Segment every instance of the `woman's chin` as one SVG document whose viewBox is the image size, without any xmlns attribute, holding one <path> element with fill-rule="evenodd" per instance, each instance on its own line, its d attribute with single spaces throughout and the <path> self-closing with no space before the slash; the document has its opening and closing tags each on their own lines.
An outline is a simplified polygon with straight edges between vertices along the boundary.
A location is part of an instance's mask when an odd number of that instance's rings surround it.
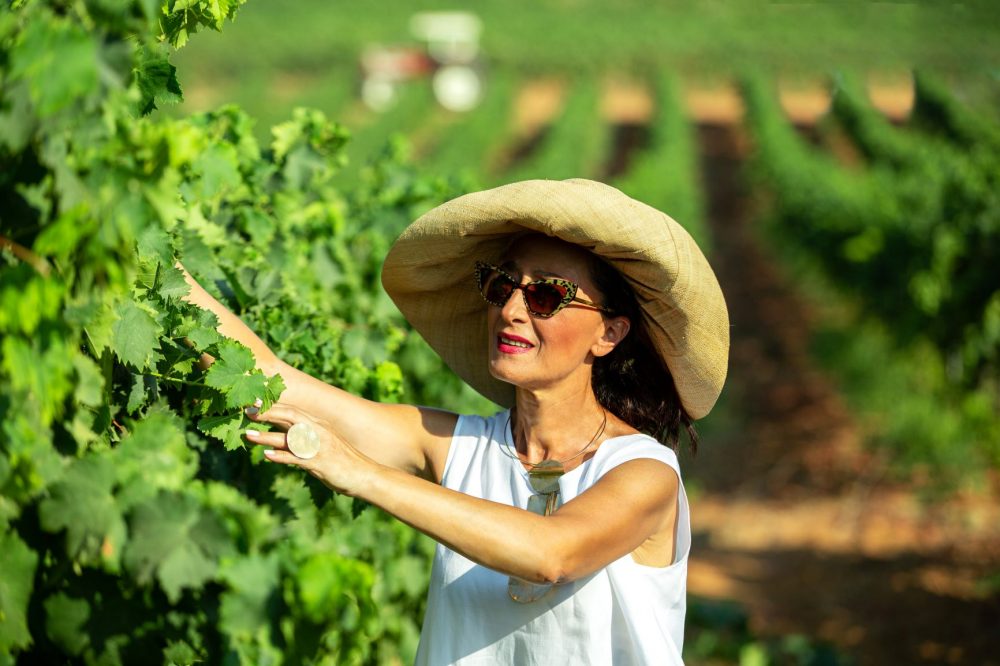
<svg viewBox="0 0 1000 666">
<path fill-rule="evenodd" d="M 519 387 L 528 378 L 524 374 L 521 368 L 516 367 L 516 363 L 512 359 L 504 358 L 493 358 L 490 362 L 489 367 L 491 375 L 496 379 Z"/>
</svg>

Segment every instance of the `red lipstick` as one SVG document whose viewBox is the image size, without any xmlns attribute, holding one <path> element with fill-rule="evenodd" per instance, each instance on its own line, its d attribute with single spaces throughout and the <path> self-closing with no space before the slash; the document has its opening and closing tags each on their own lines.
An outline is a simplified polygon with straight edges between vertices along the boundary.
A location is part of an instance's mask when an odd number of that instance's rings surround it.
<svg viewBox="0 0 1000 666">
<path fill-rule="evenodd" d="M 497 336 L 497 348 L 501 353 L 514 354 L 526 353 L 534 347 L 532 343 L 523 337 L 507 333 L 502 333 Z"/>
</svg>

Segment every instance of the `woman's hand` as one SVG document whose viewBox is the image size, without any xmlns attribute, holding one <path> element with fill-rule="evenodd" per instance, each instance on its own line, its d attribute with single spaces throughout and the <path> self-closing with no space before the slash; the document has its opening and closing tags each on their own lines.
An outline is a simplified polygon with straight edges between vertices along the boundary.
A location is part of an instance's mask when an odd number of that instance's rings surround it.
<svg viewBox="0 0 1000 666">
<path fill-rule="evenodd" d="M 279 402 L 274 404 L 267 412 L 261 413 L 256 412 L 259 403 L 245 411 L 252 420 L 264 422 L 277 426 L 280 430 L 265 432 L 247 430 L 246 435 L 248 441 L 254 444 L 270 447 L 265 453 L 266 459 L 273 462 L 298 466 L 307 471 L 335 491 L 352 496 L 357 495 L 366 485 L 379 466 L 375 461 L 362 454 L 334 432 L 329 423 L 302 410 Z M 307 459 L 297 457 L 289 449 L 285 432 L 295 424 L 308 424 L 319 437 L 319 451 L 314 457 Z"/>
<path fill-rule="evenodd" d="M 296 410 L 329 431 L 324 437 L 339 435 L 364 458 L 380 465 L 394 468 L 431 480 L 440 478 L 458 416 L 450 412 L 406 405 L 382 404 L 355 396 L 282 362 L 260 337 L 222 304 L 200 286 L 179 261 L 174 265 L 184 273 L 191 290 L 184 300 L 217 315 L 219 321 L 218 332 L 224 336 L 239 341 L 252 351 L 258 368 L 268 376 L 280 374 L 285 385 L 280 404 Z M 248 437 L 251 443 L 274 446 L 279 452 L 287 451 L 283 441 L 261 434 L 260 438 Z M 282 454 L 267 459 L 301 465 L 323 479 L 314 469 L 319 463 L 314 459 L 308 467 L 301 459 L 289 460 Z M 203 354 L 199 364 L 205 369 L 216 360 L 208 354 Z M 282 413 L 272 408 L 271 414 Z"/>
</svg>

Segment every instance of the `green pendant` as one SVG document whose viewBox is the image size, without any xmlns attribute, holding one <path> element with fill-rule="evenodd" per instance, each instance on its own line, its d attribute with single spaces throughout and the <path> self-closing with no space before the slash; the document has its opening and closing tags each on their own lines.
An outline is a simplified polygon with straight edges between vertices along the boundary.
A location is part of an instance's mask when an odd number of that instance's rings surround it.
<svg viewBox="0 0 1000 666">
<path fill-rule="evenodd" d="M 551 460 L 545 460 L 534 466 L 528 473 L 530 483 L 535 492 L 542 494 L 549 494 L 559 490 L 558 480 L 565 472 L 563 465 L 559 461 Z"/>
<path fill-rule="evenodd" d="M 547 460 L 533 466 L 528 473 L 531 486 L 537 494 L 529 497 L 527 510 L 539 515 L 546 516 L 554 512 L 559 504 L 559 478 L 566 472 L 561 462 L 554 460 Z M 508 593 L 511 599 L 520 603 L 528 603 L 536 601 L 544 597 L 554 586 L 550 584 L 538 584 L 527 582 L 511 576 L 508 582 Z"/>
</svg>

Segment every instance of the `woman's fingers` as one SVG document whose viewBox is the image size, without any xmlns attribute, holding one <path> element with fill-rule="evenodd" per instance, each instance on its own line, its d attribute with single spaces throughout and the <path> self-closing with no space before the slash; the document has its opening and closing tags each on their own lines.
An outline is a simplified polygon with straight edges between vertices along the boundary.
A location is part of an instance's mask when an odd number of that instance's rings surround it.
<svg viewBox="0 0 1000 666">
<path fill-rule="evenodd" d="M 296 409 L 276 402 L 268 411 L 262 413 L 258 411 L 260 407 L 259 400 L 245 410 L 246 415 L 252 420 L 270 423 L 277 425 L 286 429 L 295 423 L 304 420 L 304 416 Z"/>
<path fill-rule="evenodd" d="M 273 447 L 279 449 L 286 449 L 287 445 L 285 433 L 280 431 L 274 432 L 265 432 L 249 429 L 245 433 L 248 441 L 256 445 L 261 445 Z"/>
<path fill-rule="evenodd" d="M 267 461 L 283 464 L 290 464 L 298 466 L 302 466 L 303 461 L 287 451 L 273 449 L 269 449 L 264 451 L 264 454 Z"/>
</svg>

